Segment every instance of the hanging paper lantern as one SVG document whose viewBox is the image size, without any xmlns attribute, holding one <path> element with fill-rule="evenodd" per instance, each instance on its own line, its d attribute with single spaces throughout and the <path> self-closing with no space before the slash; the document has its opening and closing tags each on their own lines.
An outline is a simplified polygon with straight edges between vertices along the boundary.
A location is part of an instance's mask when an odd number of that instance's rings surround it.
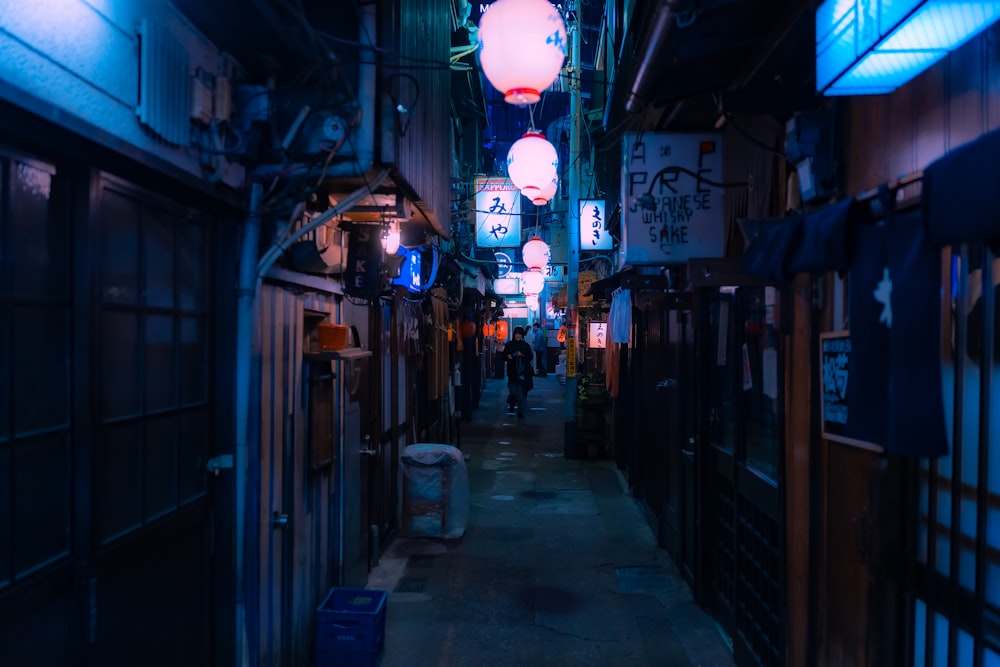
<svg viewBox="0 0 1000 667">
<path fill-rule="evenodd" d="M 530 311 L 534 312 L 538 311 L 540 306 L 539 302 L 539 298 L 537 294 L 532 295 L 528 294 L 530 295 L 526 295 L 526 305 Z"/>
<path fill-rule="evenodd" d="M 534 196 L 530 196 L 522 191 L 523 194 L 530 199 L 534 205 L 539 206 L 547 204 L 556 194 L 558 187 L 558 178 L 554 178 L 549 184 L 538 193 L 535 193 Z"/>
<path fill-rule="evenodd" d="M 551 256 L 549 247 L 539 236 L 534 236 L 526 242 L 522 248 L 522 258 L 525 265 L 530 269 L 536 269 L 541 270 L 548 264 Z"/>
<path fill-rule="evenodd" d="M 387 224 L 383 229 L 382 243 L 387 255 L 396 255 L 400 247 L 400 230 L 398 222 L 394 221 Z"/>
<path fill-rule="evenodd" d="M 533 295 L 538 296 L 544 287 L 544 275 L 537 269 L 529 269 L 521 274 L 521 280 L 522 292 L 526 295 Z"/>
<path fill-rule="evenodd" d="M 494 329 L 494 325 L 489 323 L 485 323 L 482 328 L 482 332 L 484 337 L 492 337 Z"/>
<path fill-rule="evenodd" d="M 506 102 L 519 105 L 534 104 L 540 100 L 540 92 L 549 88 L 559 73 L 566 58 L 567 42 L 565 25 L 556 7 L 546 0 L 498 0 L 491 4 L 480 20 L 478 38 L 481 47 L 480 61 L 484 74 L 493 86 L 504 95 Z"/>
<path fill-rule="evenodd" d="M 563 343 L 566 342 L 567 336 L 567 326 L 561 326 L 557 333 L 557 342 Z"/>
<path fill-rule="evenodd" d="M 498 339 L 503 340 L 507 338 L 508 332 L 508 323 L 504 320 L 499 320 L 495 326 L 495 337 Z"/>
<path fill-rule="evenodd" d="M 460 333 L 462 338 L 465 339 L 472 338 L 475 334 L 476 330 L 475 323 L 470 321 L 463 321 L 460 326 Z"/>
<path fill-rule="evenodd" d="M 508 176 L 513 184 L 527 197 L 533 201 L 550 185 L 553 179 L 558 179 L 558 155 L 555 148 L 541 133 L 529 131 L 512 144 L 508 152 L 507 159 Z"/>
</svg>

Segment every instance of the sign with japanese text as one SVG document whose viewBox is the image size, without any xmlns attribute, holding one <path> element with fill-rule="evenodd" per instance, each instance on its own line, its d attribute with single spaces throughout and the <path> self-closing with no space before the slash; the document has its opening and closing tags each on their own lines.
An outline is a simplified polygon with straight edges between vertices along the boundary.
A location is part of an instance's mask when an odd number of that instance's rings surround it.
<svg viewBox="0 0 1000 667">
<path fill-rule="evenodd" d="M 542 270 L 545 280 L 545 281 L 562 282 L 565 278 L 565 266 L 560 264 L 547 264 Z"/>
<path fill-rule="evenodd" d="M 577 343 L 577 339 L 572 335 L 567 338 L 566 345 L 566 377 L 576 377 L 577 373 L 577 352 L 576 347 Z"/>
<path fill-rule="evenodd" d="M 521 243 L 521 195 L 516 186 L 507 178 L 475 178 L 476 193 L 475 197 L 476 243 L 480 248 L 507 247 L 519 247 Z"/>
<path fill-rule="evenodd" d="M 821 436 L 829 440 L 880 452 L 885 450 L 880 446 L 853 438 L 848 436 L 848 367 L 851 351 L 851 338 L 848 330 L 820 333 L 821 421 Z"/>
<path fill-rule="evenodd" d="M 589 326 L 588 347 L 592 349 L 599 348 L 606 348 L 607 340 L 607 322 L 600 322 L 590 321 Z"/>
<path fill-rule="evenodd" d="M 628 133 L 624 139 L 622 184 L 623 218 L 623 232 L 621 248 L 623 263 L 635 265 L 661 265 L 685 262 L 693 257 L 723 257 L 724 251 L 723 188 L 719 186 L 723 181 L 721 135 L 714 133 L 695 134 L 681 133 Z"/>
<path fill-rule="evenodd" d="M 493 283 L 495 294 L 502 295 L 520 294 L 520 285 L 519 280 L 515 277 L 496 278 Z"/>
<path fill-rule="evenodd" d="M 612 250 L 612 239 L 610 233 L 605 228 L 605 199 L 581 199 L 579 202 L 580 250 Z"/>
</svg>

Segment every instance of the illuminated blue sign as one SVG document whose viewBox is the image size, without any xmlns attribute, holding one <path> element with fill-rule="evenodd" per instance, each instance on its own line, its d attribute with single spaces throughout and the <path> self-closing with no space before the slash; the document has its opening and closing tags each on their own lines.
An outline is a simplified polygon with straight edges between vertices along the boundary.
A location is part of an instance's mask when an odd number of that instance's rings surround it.
<svg viewBox="0 0 1000 667">
<path fill-rule="evenodd" d="M 817 91 L 827 95 L 859 95 L 888 93 L 904 84 L 1000 18 L 1000 0 L 986 0 L 959 2 L 952 0 L 825 0 L 816 11 L 816 69 Z"/>
<path fill-rule="evenodd" d="M 421 254 L 419 249 L 409 249 L 404 247 L 400 247 L 397 254 L 405 256 L 405 258 L 401 266 L 399 276 L 392 280 L 392 284 L 405 287 L 411 292 L 420 292 L 422 288 L 421 265 Z"/>
</svg>

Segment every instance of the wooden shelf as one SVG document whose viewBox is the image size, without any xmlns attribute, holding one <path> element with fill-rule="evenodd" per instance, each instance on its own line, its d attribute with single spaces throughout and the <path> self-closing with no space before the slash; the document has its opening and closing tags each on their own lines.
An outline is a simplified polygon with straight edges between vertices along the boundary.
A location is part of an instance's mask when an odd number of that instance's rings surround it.
<svg viewBox="0 0 1000 667">
<path fill-rule="evenodd" d="M 346 349 L 331 351 L 325 351 L 307 352 L 303 354 L 303 358 L 307 361 L 341 361 L 359 359 L 371 356 L 371 351 L 366 349 L 358 348 L 344 348 Z"/>
</svg>

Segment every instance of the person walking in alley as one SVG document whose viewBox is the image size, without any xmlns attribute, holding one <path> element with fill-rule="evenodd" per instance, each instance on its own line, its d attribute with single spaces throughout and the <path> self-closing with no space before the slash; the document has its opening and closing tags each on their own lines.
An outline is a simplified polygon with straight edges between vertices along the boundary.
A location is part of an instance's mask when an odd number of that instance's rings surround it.
<svg viewBox="0 0 1000 667">
<path fill-rule="evenodd" d="M 517 416 L 521 419 L 525 419 L 526 400 L 527 392 L 533 387 L 532 356 L 532 348 L 524 339 L 524 329 L 519 326 L 514 329 L 512 341 L 508 342 L 504 349 L 507 366 L 508 388 L 517 410 Z"/>
<path fill-rule="evenodd" d="M 537 321 L 533 325 L 531 344 L 535 357 L 535 369 L 536 373 L 539 377 L 543 377 L 547 375 L 545 362 L 545 358 L 547 351 L 547 338 L 546 331 Z"/>
</svg>

